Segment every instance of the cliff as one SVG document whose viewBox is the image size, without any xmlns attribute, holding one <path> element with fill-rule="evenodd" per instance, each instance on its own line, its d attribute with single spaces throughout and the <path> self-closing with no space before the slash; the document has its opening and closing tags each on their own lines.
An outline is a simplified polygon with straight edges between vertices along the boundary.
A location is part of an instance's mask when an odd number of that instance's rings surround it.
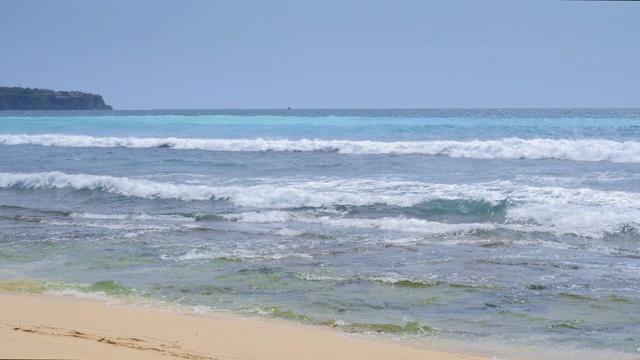
<svg viewBox="0 0 640 360">
<path fill-rule="evenodd" d="M 55 91 L 47 89 L 34 89 L 15 87 L 0 87 L 0 110 L 112 110 L 112 107 L 104 103 L 102 96 L 94 94 L 77 91 Z"/>
</svg>

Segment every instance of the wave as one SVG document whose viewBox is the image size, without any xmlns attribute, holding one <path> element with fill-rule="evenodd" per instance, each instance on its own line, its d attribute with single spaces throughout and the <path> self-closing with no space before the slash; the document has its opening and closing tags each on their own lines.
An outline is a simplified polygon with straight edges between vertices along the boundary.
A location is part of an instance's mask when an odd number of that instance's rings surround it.
<svg viewBox="0 0 640 360">
<path fill-rule="evenodd" d="M 636 235 L 640 226 L 640 198 L 637 193 L 593 190 L 584 188 L 538 187 L 520 185 L 507 181 L 470 184 L 440 184 L 369 179 L 326 179 L 314 181 L 295 179 L 263 179 L 261 185 L 252 180 L 250 185 L 219 186 L 169 183 L 141 179 L 83 174 L 67 174 L 60 172 L 37 173 L 0 173 L 0 188 L 35 189 L 61 189 L 101 191 L 131 197 L 188 201 L 224 200 L 248 209 L 262 209 L 232 214 L 218 214 L 215 218 L 238 222 L 270 224 L 294 222 L 314 224 L 339 228 L 378 229 L 388 231 L 431 235 L 444 234 L 466 234 L 503 229 L 524 232 L 539 232 L 595 238 L 600 238 L 610 235 Z M 68 218 L 125 221 L 192 221 L 198 218 L 176 215 L 117 214 L 107 215 L 87 213 L 71 213 Z M 453 206 L 448 201 L 462 202 L 466 207 L 462 213 L 451 212 L 471 221 L 463 223 L 444 223 L 428 220 Z M 367 211 L 356 206 L 388 206 L 389 212 L 379 218 L 351 217 L 351 208 L 364 215 Z M 106 226 L 101 223 L 82 223 L 86 226 Z M 499 212 L 497 217 L 481 216 L 487 213 Z M 473 213 L 472 219 L 466 216 L 467 209 Z M 117 227 L 124 224 L 110 224 Z M 475 215 L 474 209 L 481 212 Z"/>
<path fill-rule="evenodd" d="M 503 229 L 522 232 L 538 232 L 594 238 L 610 236 L 637 236 L 640 232 L 640 198 L 637 193 L 593 190 L 584 188 L 538 187 L 520 185 L 507 181 L 470 184 L 439 184 L 368 179 L 327 179 L 314 181 L 295 179 L 262 179 L 263 184 L 256 185 L 255 178 L 250 185 L 218 186 L 168 183 L 140 179 L 82 174 L 67 174 L 60 172 L 38 173 L 0 173 L 0 189 L 60 189 L 101 191 L 125 196 L 155 199 L 172 199 L 184 201 L 203 200 L 224 200 L 247 210 L 238 213 L 216 214 L 211 219 L 245 223 L 274 224 L 302 223 L 319 225 L 333 228 L 374 229 L 400 233 L 412 233 L 425 235 L 470 234 Z M 208 216 L 129 214 L 97 214 L 85 212 L 67 214 L 68 219 L 74 219 L 74 225 L 123 229 L 144 229 L 163 230 L 168 223 L 202 221 Z M 442 212 L 453 215 L 458 221 L 452 223 L 438 222 Z M 46 219 L 49 225 L 70 225 L 68 220 Z M 453 212 L 447 209 L 455 206 L 450 201 L 464 205 L 463 212 Z M 368 218 L 366 205 L 376 207 L 375 218 Z M 482 214 L 495 212 L 500 216 L 488 217 Z M 25 221 L 32 221 L 33 217 L 28 216 Z"/>
<path fill-rule="evenodd" d="M 607 161 L 625 163 L 640 163 L 640 142 L 630 141 L 622 142 L 600 139 L 570 140 L 566 139 L 529 139 L 511 138 L 499 140 L 453 141 L 427 141 L 393 142 L 337 140 L 271 140 L 259 138 L 255 139 L 221 139 L 177 138 L 95 137 L 79 135 L 51 134 L 41 135 L 0 135 L 0 145 L 32 145 L 70 147 L 88 147 L 111 148 L 115 147 L 138 148 L 162 148 L 216 151 L 257 152 L 269 151 L 290 152 L 336 152 L 344 154 L 415 154 L 464 158 L 493 159 L 552 159 L 576 161 Z"/>
<path fill-rule="evenodd" d="M 242 261 L 245 260 L 278 260 L 295 258 L 310 259 L 314 257 L 306 253 L 284 252 L 276 252 L 272 253 L 267 251 L 253 251 L 245 249 L 239 249 L 227 251 L 204 251 L 193 249 L 185 254 L 177 256 L 162 256 L 163 260 L 191 261 L 196 260 L 213 260 L 218 259 Z"/>
<path fill-rule="evenodd" d="M 608 235 L 636 235 L 640 226 L 640 208 L 619 208 L 607 206 L 589 206 L 570 204 L 530 204 L 522 206 L 515 207 L 507 211 L 506 218 L 508 224 L 507 229 L 528 232 L 545 232 L 560 235 L 573 235 L 590 238 L 602 238 Z"/>
<path fill-rule="evenodd" d="M 459 199 L 474 198 L 497 204 L 505 198 L 497 184 L 489 188 L 485 184 L 463 185 L 433 184 L 409 182 L 376 180 L 334 180 L 302 181 L 298 179 L 270 179 L 268 184 L 220 186 L 185 184 L 178 184 L 130 178 L 84 174 L 68 174 L 55 171 L 35 173 L 0 173 L 0 188 L 89 190 L 100 191 L 126 196 L 153 199 L 172 199 L 186 201 L 227 200 L 238 206 L 261 208 L 323 207 L 336 205 L 363 206 L 379 204 L 392 206 L 407 207 L 436 199 Z"/>
<path fill-rule="evenodd" d="M 105 214 L 85 213 L 81 213 L 75 212 L 68 215 L 69 218 L 95 219 L 102 220 L 117 220 L 140 221 L 170 221 L 191 222 L 195 221 L 196 218 L 179 215 L 153 215 L 145 213 L 131 214 Z"/>
<path fill-rule="evenodd" d="M 375 219 L 349 218 L 338 218 L 327 216 L 316 217 L 281 211 L 270 211 L 268 212 L 248 212 L 237 214 L 228 214 L 223 216 L 225 219 L 242 222 L 255 223 L 274 223 L 292 221 L 307 223 L 317 224 L 325 226 L 357 228 L 366 229 L 377 229 L 398 232 L 406 232 L 419 233 L 425 235 L 436 235 L 453 234 L 457 235 L 473 233 L 480 231 L 490 231 L 496 228 L 494 225 L 486 223 L 469 223 L 455 224 L 443 223 L 411 218 L 394 218 L 388 217 Z"/>
<path fill-rule="evenodd" d="M 272 178 L 252 181 L 248 184 L 217 186 L 206 184 L 188 184 L 152 181 L 151 180 L 86 174 L 69 174 L 55 171 L 32 173 L 0 173 L 0 188 L 39 189 L 61 189 L 102 191 L 124 196 L 154 199 L 172 199 L 185 201 L 210 200 L 227 200 L 237 206 L 267 209 L 314 208 L 337 206 L 357 206 L 380 205 L 400 207 L 410 207 L 436 200 L 468 200 L 486 202 L 483 206 L 511 207 L 527 204 L 573 205 L 640 209 L 640 198 L 637 193 L 593 190 L 584 188 L 536 187 L 515 184 L 509 181 L 498 181 L 468 184 L 445 184 L 375 179 L 330 179 L 308 180 L 296 178 Z"/>
<path fill-rule="evenodd" d="M 155 182 L 146 180 L 84 174 L 73 175 L 55 171 L 53 172 L 31 173 L 0 173 L 0 188 L 52 189 L 59 189 L 68 188 L 76 190 L 99 190 L 126 196 L 130 196 L 146 198 L 159 198 L 189 200 L 209 200 L 215 196 L 213 189 L 203 186 L 185 185 Z"/>
<path fill-rule="evenodd" d="M 63 226 L 68 227 L 70 226 L 79 228 L 81 227 L 88 228 L 100 228 L 112 230 L 137 230 L 147 232 L 162 232 L 172 230 L 171 226 L 157 225 L 153 225 L 129 224 L 120 222 L 118 223 L 96 222 L 80 222 L 58 221 L 53 221 L 43 220 L 40 222 L 53 226 Z"/>
<path fill-rule="evenodd" d="M 601 239 L 607 236 L 640 234 L 640 209 L 601 208 L 597 207 L 556 205 L 544 204 L 546 205 L 530 205 L 515 207 L 507 211 L 505 222 L 488 222 L 450 223 L 403 217 L 386 217 L 373 219 L 320 216 L 281 211 L 247 212 L 220 216 L 227 220 L 248 223 L 266 224 L 295 223 L 314 224 L 333 228 L 372 229 L 388 231 L 396 233 L 411 233 L 421 236 L 470 235 L 504 229 L 525 233 L 548 233 L 558 235 L 570 235 L 596 239 Z M 301 234 L 289 229 L 284 229 L 277 233 L 283 236 L 298 236 Z M 409 243 L 422 242 L 421 239 L 410 239 Z"/>
</svg>

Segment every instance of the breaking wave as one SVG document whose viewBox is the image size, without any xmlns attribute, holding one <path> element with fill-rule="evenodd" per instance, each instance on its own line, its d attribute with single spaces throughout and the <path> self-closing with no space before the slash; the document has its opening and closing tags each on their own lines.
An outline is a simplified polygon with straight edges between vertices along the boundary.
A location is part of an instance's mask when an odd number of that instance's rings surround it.
<svg viewBox="0 0 640 360">
<path fill-rule="evenodd" d="M 222 186 L 183 184 L 153 181 L 142 179 L 84 174 L 68 174 L 55 171 L 35 173 L 0 173 L 0 188 L 89 190 L 100 191 L 126 196 L 154 199 L 172 199 L 186 201 L 227 200 L 238 206 L 266 208 L 322 207 L 336 205 L 364 206 L 378 204 L 403 207 L 408 207 L 435 199 L 461 199 L 474 198 L 496 204 L 504 200 L 505 194 L 499 189 L 509 184 L 496 184 L 492 187 L 485 184 L 456 185 L 377 180 L 334 180 L 302 181 L 295 179 L 282 180 L 274 179 L 267 184 Z"/>
<path fill-rule="evenodd" d="M 225 186 L 201 185 L 161 182 L 131 178 L 55 172 L 36 173 L 0 173 L 0 189 L 61 189 L 98 191 L 133 197 L 156 199 L 171 199 L 184 201 L 221 200 L 227 201 L 250 211 L 215 215 L 220 219 L 233 222 L 267 224 L 304 223 L 336 228 L 378 229 L 386 231 L 426 235 L 467 234 L 505 229 L 522 232 L 538 232 L 594 238 L 610 236 L 637 236 L 640 228 L 640 198 L 637 193 L 593 190 L 584 188 L 540 187 L 520 185 L 507 181 L 469 184 L 440 184 L 369 179 L 348 180 L 342 179 L 327 179 L 314 181 L 295 179 L 273 179 L 261 184 Z M 193 217 L 178 215 L 120 214 L 80 213 L 70 213 L 67 218 L 82 220 L 76 225 L 120 229 L 140 229 L 139 224 L 102 223 L 106 221 L 150 222 L 145 228 L 156 229 L 158 221 L 195 221 Z M 352 217 L 350 207 L 380 206 L 388 206 L 394 210 L 375 218 Z M 437 221 L 443 206 L 455 207 L 447 201 L 455 201 L 456 206 L 466 205 L 462 212 L 447 212 L 455 217 L 461 216 L 466 220 L 460 224 Z M 467 217 L 466 212 L 475 209 L 483 213 L 498 211 L 499 217 Z M 369 210 L 362 208 L 355 213 Z M 60 225 L 69 225 L 67 220 Z M 50 225 L 58 224 L 47 220 Z"/>
<path fill-rule="evenodd" d="M 474 233 L 480 231 L 490 231 L 496 229 L 495 225 L 483 223 L 450 224 L 410 218 L 394 218 L 364 219 L 354 219 L 336 218 L 325 216 L 315 218 L 286 213 L 279 211 L 265 213 L 259 213 L 251 212 L 239 214 L 226 215 L 225 218 L 243 222 L 277 222 L 292 221 L 317 224 L 335 227 L 344 227 L 368 229 L 379 229 L 389 231 L 419 233 L 424 235 L 463 234 Z"/>
<path fill-rule="evenodd" d="M 311 152 L 315 151 L 334 152 L 345 154 L 415 154 L 445 156 L 459 158 L 500 159 L 552 159 L 578 161 L 607 161 L 625 163 L 640 163 L 640 142 L 630 141 L 620 142 L 601 139 L 574 140 L 562 139 L 531 139 L 509 138 L 500 140 L 452 141 L 416 141 L 394 142 L 337 140 L 272 140 L 259 138 L 255 139 L 220 139 L 178 138 L 96 137 L 77 135 L 53 134 L 41 135 L 0 135 L 0 145 L 32 145 L 70 147 L 102 147 L 193 149 L 212 151 L 260 152 L 265 151 L 294 152 Z"/>
<path fill-rule="evenodd" d="M 325 179 L 317 180 L 285 179 L 270 179 L 262 184 L 217 186 L 208 184 L 192 184 L 161 182 L 142 179 L 84 174 L 70 174 L 55 171 L 31 173 L 0 173 L 0 188 L 89 190 L 100 191 L 126 196 L 154 199 L 172 199 L 185 201 L 208 200 L 227 200 L 238 206 L 279 209 L 310 207 L 321 207 L 341 205 L 353 206 L 382 205 L 402 207 L 409 207 L 435 200 L 472 200 L 500 206 L 507 199 L 512 204 L 571 205 L 640 209 L 640 198 L 637 193 L 617 191 L 602 191 L 583 188 L 539 187 L 520 185 L 507 181 L 465 184 L 446 184 L 370 179 Z"/>
</svg>

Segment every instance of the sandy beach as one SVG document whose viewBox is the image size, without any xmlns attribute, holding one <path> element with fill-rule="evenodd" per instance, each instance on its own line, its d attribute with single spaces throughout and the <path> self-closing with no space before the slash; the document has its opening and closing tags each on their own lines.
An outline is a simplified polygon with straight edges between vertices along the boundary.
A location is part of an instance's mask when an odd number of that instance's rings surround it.
<svg viewBox="0 0 640 360">
<path fill-rule="evenodd" d="M 36 358 L 103 359 L 123 358 L 136 359 L 181 358 L 188 359 L 408 359 L 486 359 L 485 357 L 433 351 L 348 337 L 336 331 L 300 325 L 262 320 L 199 317 L 169 312 L 117 307 L 70 297 L 32 295 L 0 292 L 0 358 Z"/>
</svg>

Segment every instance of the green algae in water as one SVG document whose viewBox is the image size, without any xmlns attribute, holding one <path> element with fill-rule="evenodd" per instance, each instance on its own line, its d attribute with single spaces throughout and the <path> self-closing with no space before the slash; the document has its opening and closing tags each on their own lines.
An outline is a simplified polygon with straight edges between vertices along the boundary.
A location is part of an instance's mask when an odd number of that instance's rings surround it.
<svg viewBox="0 0 640 360">
<path fill-rule="evenodd" d="M 442 281 L 425 282 L 406 280 L 402 280 L 392 283 L 393 286 L 412 288 L 428 288 L 442 285 L 445 283 Z"/>
<path fill-rule="evenodd" d="M 522 313 L 505 310 L 501 309 L 502 310 L 498 312 L 498 315 L 504 317 L 508 317 L 516 319 L 524 319 L 528 318 L 528 315 Z M 545 320 L 547 319 L 542 319 Z"/>
<path fill-rule="evenodd" d="M 435 332 L 435 329 L 430 326 L 421 323 L 416 321 L 412 321 L 407 323 L 404 328 L 404 332 L 406 333 L 413 334 L 422 334 Z"/>
<path fill-rule="evenodd" d="M 432 333 L 436 330 L 429 326 L 416 321 L 412 321 L 402 326 L 394 324 L 364 323 L 352 323 L 348 325 L 339 326 L 342 330 L 352 332 L 374 332 L 388 334 L 411 334 L 415 335 L 420 334 Z"/>
<path fill-rule="evenodd" d="M 17 292 L 24 292 L 36 294 L 41 294 L 47 291 L 51 291 L 62 290 L 65 288 L 62 284 L 51 283 L 31 280 L 25 279 L 14 279 L 0 282 L 0 290 L 4 291 Z"/>
<path fill-rule="evenodd" d="M 268 267 L 260 267 L 262 268 L 254 269 L 245 268 L 237 270 L 236 272 L 240 274 L 248 274 L 254 272 L 262 274 L 272 274 L 274 273 L 273 269 L 272 269 Z"/>
<path fill-rule="evenodd" d="M 590 297 L 582 295 L 570 293 L 563 292 L 558 294 L 561 298 L 572 300 L 592 301 L 597 300 L 597 299 Z"/>
<path fill-rule="evenodd" d="M 421 304 L 421 305 L 425 306 L 429 306 L 433 305 L 439 301 L 440 299 L 437 297 L 430 297 L 432 298 L 427 298 L 422 301 Z"/>
<path fill-rule="evenodd" d="M 88 261 L 80 261 L 75 264 L 82 266 L 86 265 L 88 269 L 92 270 L 105 269 L 103 270 L 118 269 L 124 269 L 132 267 L 139 266 L 146 264 L 152 264 L 155 260 L 151 258 L 147 258 L 132 256 L 123 256 L 119 257 L 107 257 L 99 259 Z"/>
<path fill-rule="evenodd" d="M 330 319 L 321 321 L 307 314 L 299 314 L 287 309 L 283 309 L 278 306 L 254 306 L 241 309 L 241 311 L 255 312 L 281 319 L 292 320 L 298 322 L 315 325 L 319 325 L 337 328 L 343 331 L 352 332 L 373 332 L 389 334 L 403 334 L 420 335 L 430 333 L 434 333 L 435 329 L 429 326 L 416 321 L 408 322 L 403 326 L 395 324 L 371 323 L 354 323 L 346 324 L 334 319 Z"/>
<path fill-rule="evenodd" d="M 531 290 L 538 291 L 547 289 L 547 286 L 546 286 L 542 284 L 530 284 L 525 287 L 529 290 Z"/>
<path fill-rule="evenodd" d="M 202 286 L 197 289 L 197 293 L 200 295 L 205 296 L 216 294 L 227 293 L 233 293 L 235 289 L 229 286 L 225 287 L 206 286 Z"/>
<path fill-rule="evenodd" d="M 283 319 L 291 320 L 305 323 L 314 324 L 318 323 L 311 316 L 304 314 L 297 314 L 290 310 L 289 309 L 285 310 L 277 306 L 255 306 L 241 309 L 241 311 L 256 312 Z"/>
<path fill-rule="evenodd" d="M 27 257 L 23 255 L 16 253 L 8 253 L 0 252 L 0 261 L 7 261 L 7 262 L 11 261 L 15 261 L 21 259 L 26 259 Z"/>
<path fill-rule="evenodd" d="M 618 295 L 610 295 L 609 297 L 608 295 L 608 300 L 614 302 L 618 302 L 631 303 L 632 301 L 631 299 Z"/>
<path fill-rule="evenodd" d="M 562 299 L 574 302 L 582 302 L 586 303 L 588 307 L 594 309 L 607 310 L 611 309 L 614 304 L 618 302 L 618 306 L 622 306 L 624 304 L 633 304 L 635 300 L 621 296 L 617 295 L 613 295 L 593 297 L 571 293 L 564 292 L 558 294 L 560 297 Z"/>
<path fill-rule="evenodd" d="M 402 332 L 404 329 L 403 327 L 393 324 L 377 324 L 373 323 L 369 324 L 365 323 L 353 323 L 345 327 L 350 328 L 357 331 L 372 331 L 380 333 L 394 334 Z"/>
<path fill-rule="evenodd" d="M 550 328 L 557 329 L 562 329 L 581 330 L 583 331 L 587 329 L 585 329 L 579 325 L 585 321 L 577 320 L 570 320 L 559 324 L 551 325 L 550 324 Z"/>
<path fill-rule="evenodd" d="M 97 282 L 83 289 L 84 291 L 91 292 L 102 292 L 107 295 L 130 295 L 135 292 L 135 289 L 125 286 L 115 281 L 111 280 L 106 280 Z"/>
<path fill-rule="evenodd" d="M 218 262 L 222 264 L 231 263 L 241 263 L 243 259 L 226 256 L 223 256 L 215 259 Z"/>
<path fill-rule="evenodd" d="M 482 285 L 463 284 L 457 283 L 451 283 L 447 285 L 451 288 L 467 290 L 473 292 L 477 292 L 483 290 L 494 290 L 498 288 L 494 286 Z"/>
</svg>

